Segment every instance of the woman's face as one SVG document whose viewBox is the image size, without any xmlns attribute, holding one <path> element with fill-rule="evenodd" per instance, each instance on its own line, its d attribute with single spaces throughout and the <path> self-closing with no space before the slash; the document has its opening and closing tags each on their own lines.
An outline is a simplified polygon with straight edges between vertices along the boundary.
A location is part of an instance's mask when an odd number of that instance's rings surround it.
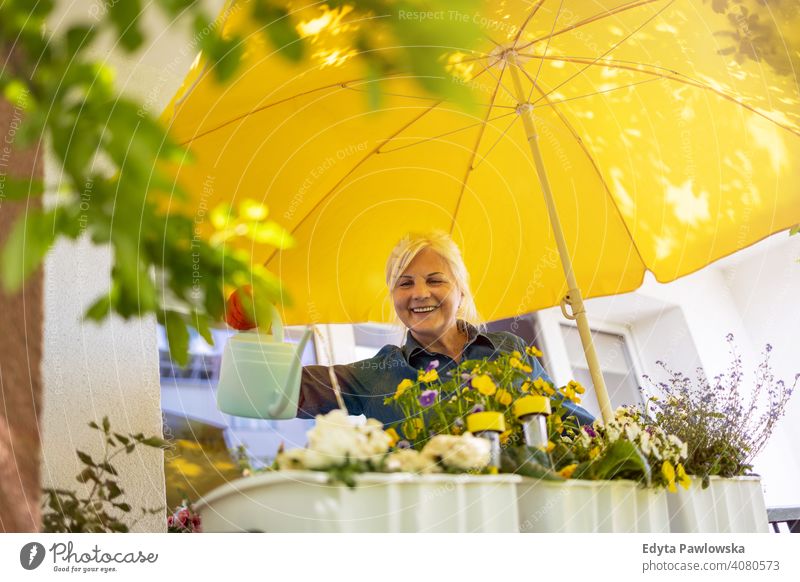
<svg viewBox="0 0 800 582">
<path fill-rule="evenodd" d="M 396 282 L 392 294 L 395 310 L 403 324 L 417 335 L 432 339 L 437 339 L 443 336 L 451 327 L 456 325 L 456 316 L 462 295 L 455 284 L 452 274 L 445 260 L 435 251 L 428 247 L 419 252 Z"/>
</svg>

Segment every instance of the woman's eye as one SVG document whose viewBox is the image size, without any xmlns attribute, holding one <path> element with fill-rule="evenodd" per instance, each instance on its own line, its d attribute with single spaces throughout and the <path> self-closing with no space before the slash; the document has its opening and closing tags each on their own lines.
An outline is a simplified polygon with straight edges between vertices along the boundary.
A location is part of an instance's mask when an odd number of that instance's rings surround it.
<svg viewBox="0 0 800 582">
<path fill-rule="evenodd" d="M 411 282 L 409 281 L 404 281 L 399 284 L 400 287 L 407 287 L 411 286 Z"/>
<path fill-rule="evenodd" d="M 444 281 L 436 279 L 432 280 L 429 280 L 428 283 L 431 284 L 440 284 L 444 282 Z"/>
</svg>

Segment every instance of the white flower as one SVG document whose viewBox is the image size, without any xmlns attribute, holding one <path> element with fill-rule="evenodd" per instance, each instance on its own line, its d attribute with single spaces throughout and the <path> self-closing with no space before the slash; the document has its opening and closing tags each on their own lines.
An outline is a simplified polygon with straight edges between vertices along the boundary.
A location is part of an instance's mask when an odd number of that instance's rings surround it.
<svg viewBox="0 0 800 582">
<path fill-rule="evenodd" d="M 616 421 L 612 420 L 605 426 L 607 436 L 610 442 L 618 441 L 621 431 L 621 427 Z"/>
<path fill-rule="evenodd" d="M 280 470 L 303 470 L 308 468 L 306 461 L 306 455 L 308 451 L 305 449 L 292 449 L 290 450 L 279 453 L 276 458 L 276 462 Z"/>
<path fill-rule="evenodd" d="M 590 446 L 591 444 L 591 438 L 589 434 L 582 428 L 581 429 L 579 434 L 580 444 L 585 448 Z"/>
<path fill-rule="evenodd" d="M 484 468 L 489 464 L 491 449 L 489 441 L 474 437 L 468 432 L 461 436 L 439 435 L 432 438 L 425 446 L 422 451 L 422 456 L 433 461 L 442 463 L 450 468 L 462 470 L 479 470 Z"/>
<path fill-rule="evenodd" d="M 413 449 L 402 449 L 392 453 L 387 456 L 383 467 L 390 472 L 400 471 L 401 472 L 426 473 L 431 473 L 440 472 L 441 468 L 430 458 Z"/>
<path fill-rule="evenodd" d="M 688 457 L 688 448 L 687 443 L 683 442 L 681 439 L 674 435 L 671 434 L 667 436 L 668 440 L 674 447 L 678 456 L 684 459 Z"/>
<path fill-rule="evenodd" d="M 362 426 L 355 425 L 352 419 L 344 412 L 340 410 L 335 410 L 325 415 L 316 416 L 317 424 L 307 433 L 308 439 L 308 448 L 311 453 L 311 462 L 318 468 L 326 468 L 344 463 L 348 458 L 352 460 L 372 460 L 387 453 L 390 446 L 391 439 L 383 429 L 382 423 L 371 418 Z"/>
<path fill-rule="evenodd" d="M 644 455 L 649 456 L 651 453 L 651 439 L 649 433 L 644 430 L 640 435 L 639 447 Z"/>
<path fill-rule="evenodd" d="M 625 434 L 628 440 L 634 443 L 641 432 L 640 428 L 638 424 L 632 422 L 625 426 Z"/>
</svg>

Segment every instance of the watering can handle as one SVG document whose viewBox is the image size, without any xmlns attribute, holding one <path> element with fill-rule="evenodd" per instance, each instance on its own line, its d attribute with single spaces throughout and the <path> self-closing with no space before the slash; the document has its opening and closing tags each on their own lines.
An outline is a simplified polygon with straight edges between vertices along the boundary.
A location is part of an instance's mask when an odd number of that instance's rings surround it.
<svg viewBox="0 0 800 582">
<path fill-rule="evenodd" d="M 302 379 L 302 370 L 297 370 L 302 364 L 302 357 L 307 343 L 311 335 L 312 329 L 311 325 L 307 327 L 303 335 L 297 346 L 291 369 L 289 374 L 290 382 L 297 378 L 297 386 L 296 390 L 294 386 L 286 386 L 282 392 L 279 401 L 268 410 L 271 417 L 276 417 L 280 415 L 296 402 L 299 398 L 299 385 Z M 276 310 L 273 314 L 273 334 L 277 339 L 279 331 L 275 326 L 276 322 L 279 325 L 281 341 L 283 338 L 283 328 L 282 323 Z"/>
</svg>

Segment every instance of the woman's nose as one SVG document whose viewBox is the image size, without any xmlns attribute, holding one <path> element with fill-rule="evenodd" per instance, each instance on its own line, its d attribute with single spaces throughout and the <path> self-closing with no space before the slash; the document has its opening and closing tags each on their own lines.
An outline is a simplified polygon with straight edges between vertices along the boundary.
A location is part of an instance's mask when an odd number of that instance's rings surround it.
<svg viewBox="0 0 800 582">
<path fill-rule="evenodd" d="M 420 283 L 422 284 L 415 285 L 413 291 L 413 297 L 423 299 L 431 296 L 429 287 L 424 283 Z"/>
</svg>

